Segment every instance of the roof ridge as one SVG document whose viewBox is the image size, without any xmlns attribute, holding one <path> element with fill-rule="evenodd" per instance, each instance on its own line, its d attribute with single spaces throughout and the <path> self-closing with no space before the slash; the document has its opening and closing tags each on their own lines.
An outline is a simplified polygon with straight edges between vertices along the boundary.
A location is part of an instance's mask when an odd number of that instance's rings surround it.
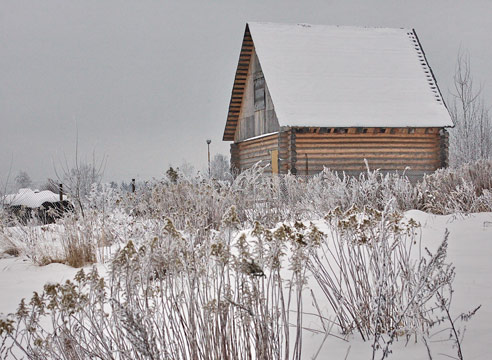
<svg viewBox="0 0 492 360">
<path fill-rule="evenodd" d="M 359 29 L 365 29 L 372 30 L 377 29 L 386 30 L 397 30 L 412 31 L 412 28 L 398 27 L 376 26 L 357 25 L 325 24 L 321 24 L 299 23 L 286 23 L 282 22 L 260 21 L 247 21 L 246 24 L 273 25 L 285 26 L 292 27 L 296 27 L 296 26 L 308 28 L 320 28 L 324 27 L 329 28 L 336 28 Z"/>
</svg>

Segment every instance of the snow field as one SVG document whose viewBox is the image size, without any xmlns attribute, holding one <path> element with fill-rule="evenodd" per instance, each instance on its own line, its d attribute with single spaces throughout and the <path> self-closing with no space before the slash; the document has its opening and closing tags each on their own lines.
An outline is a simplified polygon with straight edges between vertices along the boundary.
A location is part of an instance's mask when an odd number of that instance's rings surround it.
<svg viewBox="0 0 492 360">
<path fill-rule="evenodd" d="M 464 216 L 448 215 L 444 216 L 428 214 L 420 211 L 412 210 L 405 213 L 405 219 L 413 219 L 421 224 L 420 230 L 422 246 L 434 251 L 442 241 L 445 229 L 449 230 L 448 260 L 456 267 L 456 277 L 453 283 L 454 292 L 452 302 L 451 313 L 455 316 L 469 311 L 479 305 L 483 305 L 468 323 L 457 321 L 457 326 L 462 330 L 466 327 L 464 339 L 462 343 L 465 359 L 488 359 L 488 341 L 492 336 L 492 328 L 490 324 L 492 320 L 492 288 L 489 278 L 492 268 L 489 258 L 492 253 L 492 213 L 481 213 Z M 348 336 L 341 334 L 336 326 L 331 327 L 330 335 L 326 335 L 323 327 L 329 327 L 330 320 L 334 320 L 333 314 L 322 292 L 312 277 L 308 277 L 307 287 L 303 290 L 303 313 L 304 311 L 302 358 L 310 359 L 318 353 L 318 359 L 329 357 L 342 360 L 348 354 L 348 359 L 372 358 L 371 342 L 363 342 L 357 333 Z M 29 298 L 33 291 L 41 291 L 43 284 L 47 282 L 62 282 L 73 277 L 77 270 L 61 264 L 52 264 L 40 267 L 34 265 L 25 258 L 2 258 L 0 262 L 0 309 L 4 314 L 16 311 L 20 297 Z M 404 338 L 400 338 L 391 348 L 394 358 L 403 359 L 428 359 L 427 351 L 421 339 L 417 338 L 417 344 L 413 338 L 407 344 Z M 448 331 L 428 337 L 428 342 L 434 359 L 457 356 L 451 342 L 442 340 L 447 339 Z M 326 223 L 322 221 L 314 221 L 315 225 L 325 233 L 331 232 Z M 288 268 L 284 267 L 282 276 L 286 279 L 290 277 Z M 319 310 L 327 320 L 320 321 Z M 437 332 L 441 329 L 437 327 L 430 332 Z M 307 227 L 310 221 L 304 221 Z M 314 304 L 313 295 L 318 305 Z M 293 308 L 297 307 L 294 301 Z"/>
</svg>

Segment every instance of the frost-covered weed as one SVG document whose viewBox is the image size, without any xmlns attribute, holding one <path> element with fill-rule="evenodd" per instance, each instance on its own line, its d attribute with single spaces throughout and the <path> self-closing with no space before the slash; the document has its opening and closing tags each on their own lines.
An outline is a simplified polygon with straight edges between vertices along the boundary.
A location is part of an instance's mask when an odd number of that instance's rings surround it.
<svg viewBox="0 0 492 360">
<path fill-rule="evenodd" d="M 481 160 L 474 163 L 466 164 L 456 168 L 440 169 L 432 174 L 425 176 L 421 182 L 416 185 L 419 193 L 420 209 L 437 214 L 467 213 L 492 211 L 492 208 L 487 200 L 492 190 L 492 161 Z"/>
<path fill-rule="evenodd" d="M 300 358 L 302 353 L 303 294 L 309 274 L 316 279 L 331 305 L 343 332 L 359 332 L 364 339 L 376 339 L 384 332 L 391 338 L 411 334 L 424 334 L 439 318 L 442 301 L 436 305 L 436 296 L 451 285 L 454 271 L 445 261 L 446 237 L 436 253 L 427 253 L 419 247 L 415 233 L 416 223 L 402 223 L 401 211 L 416 209 L 442 214 L 492 211 L 492 162 L 480 162 L 457 169 L 440 170 L 413 185 L 405 176 L 368 171 L 359 177 L 350 177 L 334 173 L 327 169 L 314 177 L 304 178 L 291 175 L 273 177 L 263 176 L 263 169 L 257 166 L 228 181 L 203 178 L 155 180 L 138 187 L 135 193 L 120 191 L 104 185 L 94 186 L 83 207 L 84 213 L 76 212 L 49 226 L 8 226 L 4 215 L 0 220 L 0 251 L 29 256 L 39 266 L 55 261 L 77 266 L 113 259 L 109 278 L 103 279 L 95 272 L 79 274 L 73 283 L 46 286 L 44 294 L 34 296 L 29 304 L 23 303 L 14 318 L 0 320 L 1 335 L 17 342 L 16 349 L 31 358 L 59 358 L 61 352 L 65 357 L 134 359 L 145 358 L 222 358 L 225 353 L 231 358 Z M 298 220 L 325 218 L 333 232 L 327 237 L 313 226 Z M 40 322 L 42 316 L 51 319 L 51 329 Z M 0 348 L 4 354 L 14 350 L 2 342 Z M 238 236 L 243 229 L 251 230 Z"/>
<path fill-rule="evenodd" d="M 126 224 L 122 224 L 122 218 L 127 222 L 128 217 L 116 204 L 118 195 L 107 191 L 107 186 L 94 187 L 88 199 L 83 217 L 80 212 L 68 213 L 54 224 L 39 226 L 35 219 L 27 226 L 18 223 L 14 226 L 10 223 L 0 227 L 0 249 L 9 244 L 14 245 L 20 254 L 28 257 L 35 263 L 39 265 L 45 265 L 55 262 L 63 263 L 75 267 L 79 267 L 105 260 L 105 249 L 115 244 L 125 240 L 121 233 L 125 228 Z"/>
<path fill-rule="evenodd" d="M 331 226 L 332 231 L 331 236 L 325 238 L 319 249 L 315 249 L 309 259 L 309 269 L 317 281 L 336 315 L 338 325 L 345 334 L 358 332 L 365 341 L 379 334 L 392 333 L 396 336 L 426 333 L 436 320 L 435 310 L 436 294 L 450 287 L 454 277 L 454 268 L 446 262 L 447 234 L 435 254 L 420 248 L 417 235 L 418 224 L 412 220 L 405 222 L 400 214 L 386 209 L 382 211 L 370 208 L 359 210 L 355 207 L 345 212 L 335 209 L 326 216 L 326 220 Z"/>
<path fill-rule="evenodd" d="M 12 227 L 5 211 L 0 214 L 0 251 L 26 255 L 39 265 L 60 262 L 77 266 L 109 258 L 112 252 L 131 240 L 137 244 L 154 236 L 159 236 L 161 224 L 170 218 L 178 229 L 203 235 L 209 231 L 218 229 L 225 211 L 235 205 L 241 228 L 249 228 L 257 221 L 272 228 L 277 222 L 322 218 L 335 207 L 345 211 L 354 206 L 383 210 L 388 203 L 395 212 L 416 209 L 439 214 L 467 213 L 486 211 L 492 211 L 492 162 L 482 161 L 455 169 L 443 169 L 425 177 L 421 182 L 413 184 L 404 176 L 396 174 L 383 174 L 377 171 L 368 171 L 357 177 L 348 177 L 326 169 L 316 176 L 306 178 L 289 175 L 273 177 L 263 175 L 263 168 L 256 166 L 240 174 L 232 181 L 220 181 L 202 177 L 155 180 L 140 185 L 133 194 L 103 185 L 93 186 L 91 193 L 85 198 L 84 213 L 77 211 L 58 221 L 58 225 L 39 227 L 34 223 Z"/>
<path fill-rule="evenodd" d="M 319 239 L 319 233 L 300 224 L 282 226 L 271 232 L 258 223 L 249 234 L 255 241 L 247 242 L 244 234 L 237 237 L 238 215 L 232 206 L 224 215 L 219 232 L 209 231 L 205 237 L 179 232 L 171 221 L 167 220 L 163 234 L 137 246 L 131 241 L 119 252 L 112 262 L 109 275 L 104 279 L 94 270 L 88 273 L 81 270 L 73 281 L 60 285 L 46 285 L 43 293 L 34 295 L 29 304 L 22 302 L 16 314 L 0 323 L 0 335 L 7 341 L 0 355 L 7 356 L 20 353 L 29 358 L 58 359 L 62 353 L 64 358 L 135 359 L 243 359 L 247 358 L 268 359 L 300 359 L 302 352 L 302 295 L 305 284 L 306 249 L 314 246 Z M 289 277 L 284 276 L 284 265 L 290 268 Z M 51 326 L 42 326 L 44 319 L 50 319 Z"/>
</svg>

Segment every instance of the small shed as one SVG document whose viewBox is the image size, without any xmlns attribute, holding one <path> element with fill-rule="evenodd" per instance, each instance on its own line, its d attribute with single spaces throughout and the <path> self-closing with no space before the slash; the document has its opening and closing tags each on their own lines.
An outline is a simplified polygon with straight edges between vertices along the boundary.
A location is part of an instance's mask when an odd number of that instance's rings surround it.
<svg viewBox="0 0 492 360">
<path fill-rule="evenodd" d="M 448 164 L 448 136 L 446 128 L 454 126 L 416 33 L 414 29 L 373 28 L 298 24 L 250 23 L 246 25 L 223 137 L 223 141 L 231 141 L 231 166 L 242 172 L 261 160 L 269 173 L 312 175 L 326 167 L 354 175 L 366 170 L 365 159 L 371 168 L 386 171 L 405 171 L 410 177 L 418 178 Z"/>
<path fill-rule="evenodd" d="M 62 217 L 67 212 L 71 212 L 75 209 L 65 194 L 56 194 L 48 190 L 41 191 L 24 188 L 18 191 L 18 193 L 6 195 L 0 200 L 13 219 L 17 220 L 24 224 L 28 223 L 30 219 L 37 218 L 44 224 L 54 223 L 57 219 Z"/>
</svg>

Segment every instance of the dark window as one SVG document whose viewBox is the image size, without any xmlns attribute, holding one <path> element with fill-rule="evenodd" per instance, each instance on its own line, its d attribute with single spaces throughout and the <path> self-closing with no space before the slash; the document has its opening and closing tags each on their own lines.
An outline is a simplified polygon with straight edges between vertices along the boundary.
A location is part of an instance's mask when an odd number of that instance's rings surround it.
<svg viewBox="0 0 492 360">
<path fill-rule="evenodd" d="M 260 77 L 254 80 L 254 102 L 255 110 L 264 110 L 265 108 L 265 82 L 264 77 Z"/>
<path fill-rule="evenodd" d="M 348 132 L 348 128 L 335 128 L 334 131 L 334 133 L 341 134 L 349 133 Z"/>
</svg>

